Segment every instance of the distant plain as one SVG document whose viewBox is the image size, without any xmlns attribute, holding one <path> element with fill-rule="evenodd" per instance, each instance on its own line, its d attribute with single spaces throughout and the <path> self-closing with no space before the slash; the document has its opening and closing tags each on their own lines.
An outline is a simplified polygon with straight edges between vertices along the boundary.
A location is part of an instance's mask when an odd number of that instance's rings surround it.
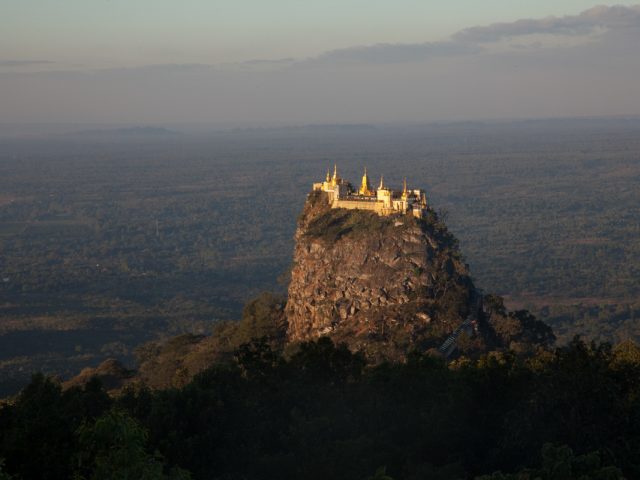
<svg viewBox="0 0 640 480">
<path fill-rule="evenodd" d="M 143 342 L 187 332 L 208 333 L 216 320 L 239 318 L 243 303 L 263 290 L 285 292 L 296 220 L 312 182 L 320 180 L 335 162 L 341 175 L 357 183 L 366 165 L 374 184 L 383 173 L 386 183 L 399 187 L 405 175 L 410 187 L 425 188 L 430 202 L 459 240 L 477 286 L 504 296 L 511 308 L 528 308 L 552 325 L 562 343 L 576 334 L 601 341 L 640 340 L 640 212 L 640 119 L 587 119 L 393 126 L 323 126 L 215 131 L 209 134 L 141 129 L 125 136 L 121 130 L 30 136 L 0 135 L 0 394 L 10 393 L 25 382 L 33 370 L 69 376 L 112 355 L 132 365 L 135 347 Z"/>
</svg>

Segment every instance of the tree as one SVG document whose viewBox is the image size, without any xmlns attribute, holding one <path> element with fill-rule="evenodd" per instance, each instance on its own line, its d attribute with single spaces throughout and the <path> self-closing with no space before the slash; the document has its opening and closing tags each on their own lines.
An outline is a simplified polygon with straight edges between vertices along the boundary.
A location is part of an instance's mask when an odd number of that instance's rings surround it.
<svg viewBox="0 0 640 480">
<path fill-rule="evenodd" d="M 368 478 L 368 480 L 392 480 L 394 479 L 386 474 L 386 467 L 379 467 L 376 471 L 374 475 Z"/>
<path fill-rule="evenodd" d="M 34 478 L 55 480 L 69 477 L 69 456 L 73 449 L 73 432 L 75 428 L 65 409 L 60 385 L 41 374 L 36 374 L 29 385 L 21 392 L 14 405 L 5 407 L 0 410 L 0 449 L 0 453 L 6 460 L 12 472 L 23 479 Z"/>
<path fill-rule="evenodd" d="M 77 467 L 74 478 L 78 480 L 87 478 L 93 480 L 163 480 L 168 478 L 184 480 L 191 477 L 185 470 L 175 469 L 169 477 L 164 474 L 164 464 L 162 456 L 158 454 L 151 454 L 146 451 L 147 437 L 147 432 L 138 422 L 122 411 L 116 410 L 111 410 L 91 424 L 83 424 L 77 431 L 79 450 L 77 457 Z"/>
<path fill-rule="evenodd" d="M 604 465 L 599 452 L 592 452 L 586 455 L 574 456 L 573 450 L 565 445 L 556 445 L 547 443 L 542 448 L 541 454 L 542 460 L 540 469 L 525 469 L 515 474 L 504 474 L 500 472 L 476 477 L 476 480 L 570 480 L 574 479 L 581 480 L 625 480 L 622 472 L 616 466 Z"/>
<path fill-rule="evenodd" d="M 0 459 L 0 480 L 14 480 L 14 477 L 7 473 L 4 469 L 4 459 Z"/>
<path fill-rule="evenodd" d="M 266 338 L 276 346 L 281 346 L 286 333 L 286 322 L 283 315 L 284 303 L 284 299 L 273 294 L 265 292 L 248 302 L 243 309 L 242 318 L 237 327 L 234 340 L 235 344 L 239 345 L 250 342 L 255 339 Z"/>
</svg>

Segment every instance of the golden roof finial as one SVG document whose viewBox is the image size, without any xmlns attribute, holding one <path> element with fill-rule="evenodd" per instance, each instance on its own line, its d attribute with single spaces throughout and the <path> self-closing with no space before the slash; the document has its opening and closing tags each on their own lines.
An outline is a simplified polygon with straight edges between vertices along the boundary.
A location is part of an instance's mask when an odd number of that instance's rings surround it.
<svg viewBox="0 0 640 480">
<path fill-rule="evenodd" d="M 361 186 L 359 192 L 362 195 L 371 195 L 371 190 L 369 181 L 367 173 L 366 166 L 364 169 L 364 173 L 362 179 Z"/>
<path fill-rule="evenodd" d="M 337 172 L 337 164 L 334 164 L 334 169 L 333 176 L 331 180 L 332 185 L 334 186 L 338 184 L 339 180 L 339 178 Z"/>
<path fill-rule="evenodd" d="M 403 187 L 402 198 L 405 199 L 407 198 L 408 194 L 407 187 L 407 183 L 406 178 L 405 176 L 403 183 Z"/>
<path fill-rule="evenodd" d="M 384 182 L 383 175 L 381 175 L 380 184 L 378 188 L 380 190 L 384 189 L 385 188 L 384 186 Z"/>
<path fill-rule="evenodd" d="M 330 170 L 328 167 L 326 177 L 326 181 L 327 183 L 331 181 Z"/>
</svg>

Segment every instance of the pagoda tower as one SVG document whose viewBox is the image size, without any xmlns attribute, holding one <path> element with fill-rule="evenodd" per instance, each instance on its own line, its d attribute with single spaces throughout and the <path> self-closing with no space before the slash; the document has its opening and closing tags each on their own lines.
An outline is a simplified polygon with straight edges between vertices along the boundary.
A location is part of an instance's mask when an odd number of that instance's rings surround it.
<svg viewBox="0 0 640 480">
<path fill-rule="evenodd" d="M 359 194 L 369 196 L 373 195 L 373 191 L 372 191 L 367 173 L 366 167 L 365 167 L 363 176 L 362 177 L 361 185 L 359 190 Z"/>
</svg>

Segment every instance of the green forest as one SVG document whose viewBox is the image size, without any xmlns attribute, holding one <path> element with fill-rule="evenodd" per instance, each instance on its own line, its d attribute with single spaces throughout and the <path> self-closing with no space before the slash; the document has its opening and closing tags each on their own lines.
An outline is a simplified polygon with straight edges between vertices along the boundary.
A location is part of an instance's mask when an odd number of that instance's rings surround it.
<svg viewBox="0 0 640 480">
<path fill-rule="evenodd" d="M 260 339 L 240 346 L 229 361 L 214 364 L 183 387 L 158 390 L 131 387 L 115 398 L 106 394 L 98 380 L 63 391 L 57 382 L 37 374 L 15 400 L 0 409 L 0 478 L 7 479 L 283 479 L 438 479 L 529 480 L 638 478 L 640 474 L 640 384 L 640 348 L 629 342 L 614 346 L 573 340 L 567 346 L 525 357 L 506 352 L 487 354 L 475 360 L 461 359 L 448 365 L 441 359 L 414 351 L 406 363 L 368 364 L 363 356 L 324 339 L 302 344 L 285 356 Z"/>
</svg>

